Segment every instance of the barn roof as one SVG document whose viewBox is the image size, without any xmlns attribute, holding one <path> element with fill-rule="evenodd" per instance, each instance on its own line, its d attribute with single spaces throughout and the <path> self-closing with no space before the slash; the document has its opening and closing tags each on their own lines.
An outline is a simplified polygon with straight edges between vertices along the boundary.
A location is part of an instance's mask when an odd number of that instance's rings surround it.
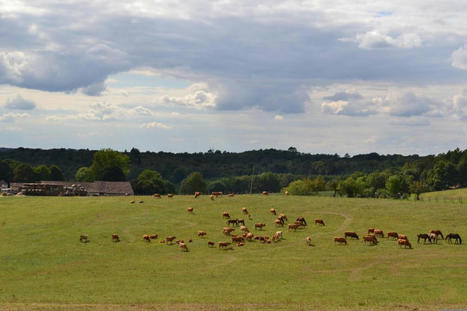
<svg viewBox="0 0 467 311">
<path fill-rule="evenodd" d="M 133 195 L 134 193 L 130 183 L 126 181 L 116 182 L 105 181 L 85 182 L 80 182 L 58 181 L 41 181 L 40 183 L 44 184 L 55 185 L 59 185 L 69 187 L 73 185 L 80 185 L 84 187 L 88 193 L 92 194 L 97 193 L 97 194 L 112 195 L 125 195 L 123 194 Z M 13 183 L 16 185 L 22 185 L 22 183 Z"/>
</svg>

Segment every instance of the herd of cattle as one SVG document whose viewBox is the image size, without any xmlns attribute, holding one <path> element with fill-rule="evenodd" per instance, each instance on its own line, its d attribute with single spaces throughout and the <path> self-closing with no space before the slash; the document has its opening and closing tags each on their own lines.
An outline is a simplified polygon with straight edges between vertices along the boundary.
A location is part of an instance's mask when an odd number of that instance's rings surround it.
<svg viewBox="0 0 467 311">
<path fill-rule="evenodd" d="M 276 231 L 272 236 L 253 234 L 245 224 L 244 218 L 232 218 L 229 213 L 224 211 L 222 216 L 227 226 L 222 229 L 222 233 L 230 238 L 231 241 L 218 241 L 217 244 L 220 249 L 233 250 L 233 245 L 240 247 L 245 245 L 246 242 L 257 241 L 268 244 L 278 242 L 283 239 L 283 231 Z M 393 231 L 387 232 L 386 237 L 382 229 L 368 228 L 366 235 L 362 237 L 362 241 L 366 244 L 375 245 L 379 243 L 378 238 L 390 238 L 397 241 L 398 247 L 413 248 L 407 236 Z M 462 239 L 458 233 L 450 233 L 444 236 L 440 230 L 430 230 L 429 233 L 421 233 L 417 235 L 417 243 L 433 243 L 437 244 L 439 239 L 446 240 L 450 243 L 458 244 L 462 244 Z M 288 221 L 288 217 L 283 213 L 278 214 L 274 208 L 270 208 L 269 212 L 276 217 L 273 222 L 276 228 L 283 227 Z M 344 236 L 334 237 L 334 244 L 347 245 L 347 238 L 359 240 L 359 236 L 356 232 L 350 231 L 345 231 Z M 176 240 L 176 236 L 171 235 L 159 241 L 168 245 L 177 243 L 182 251 L 188 252 L 188 247 L 184 240 Z M 287 223 L 287 231 L 295 231 L 301 228 L 305 228 L 308 224 L 304 217 L 300 216 L 292 223 Z M 158 239 L 158 234 L 143 234 L 142 239 L 148 243 L 152 240 Z M 254 226 L 255 233 L 262 231 L 266 224 L 264 223 L 255 223 Z M 87 233 L 80 235 L 80 242 L 86 243 L 90 241 Z M 247 208 L 243 207 L 241 213 L 247 216 L 249 220 L 253 219 Z M 325 226 L 325 221 L 319 218 L 314 220 L 315 225 Z M 200 230 L 196 233 L 199 238 L 206 238 L 207 232 Z M 222 196 L 222 192 L 213 192 L 210 196 L 211 200 L 220 196 Z M 118 234 L 114 233 L 111 237 L 113 242 L 120 242 L 120 238 Z M 306 236 L 305 241 L 307 245 L 312 246 L 311 236 Z M 207 247 L 215 247 L 216 243 L 212 241 L 207 241 Z M 188 207 L 186 212 L 193 213 L 194 211 L 193 207 Z M 233 234 L 238 226 L 241 234 Z M 201 193 L 195 192 L 194 198 L 200 197 Z M 152 195 L 157 198 L 162 197 L 158 194 Z M 267 191 L 263 191 L 262 195 L 268 195 Z M 169 199 L 173 197 L 173 194 L 168 194 Z M 194 239 L 189 239 L 187 243 L 191 243 Z M 129 202 L 135 204 L 135 199 Z M 139 203 L 144 203 L 144 201 L 139 201 Z M 228 195 L 232 197 L 233 193 Z"/>
</svg>

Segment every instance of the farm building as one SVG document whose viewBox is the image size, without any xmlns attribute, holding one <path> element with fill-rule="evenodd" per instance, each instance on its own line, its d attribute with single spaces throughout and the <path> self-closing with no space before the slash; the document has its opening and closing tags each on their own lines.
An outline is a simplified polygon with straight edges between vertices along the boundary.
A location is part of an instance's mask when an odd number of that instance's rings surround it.
<svg viewBox="0 0 467 311">
<path fill-rule="evenodd" d="M 128 182 L 110 182 L 106 181 L 84 182 L 80 183 L 61 181 L 43 181 L 36 183 L 11 183 L 11 187 L 16 192 L 21 192 L 27 195 L 70 195 L 74 196 L 76 195 L 83 196 L 87 195 L 94 196 L 112 196 L 133 195 L 134 193 L 130 183 Z"/>
</svg>

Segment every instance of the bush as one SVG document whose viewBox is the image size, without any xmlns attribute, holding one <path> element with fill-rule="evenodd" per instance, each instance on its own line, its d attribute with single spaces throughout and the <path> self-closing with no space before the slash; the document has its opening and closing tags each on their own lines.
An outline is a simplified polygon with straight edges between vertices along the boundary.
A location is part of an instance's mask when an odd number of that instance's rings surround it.
<svg viewBox="0 0 467 311">
<path fill-rule="evenodd" d="M 197 172 L 193 172 L 183 180 L 182 181 L 180 187 L 180 193 L 185 194 L 192 194 L 196 192 L 206 193 L 207 187 L 206 183 L 203 179 L 201 173 Z"/>
</svg>

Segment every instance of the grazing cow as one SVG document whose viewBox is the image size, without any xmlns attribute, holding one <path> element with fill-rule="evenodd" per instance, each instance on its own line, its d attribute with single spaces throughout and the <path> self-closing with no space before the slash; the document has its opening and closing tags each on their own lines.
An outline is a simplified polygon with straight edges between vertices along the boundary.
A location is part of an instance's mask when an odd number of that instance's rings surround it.
<svg viewBox="0 0 467 311">
<path fill-rule="evenodd" d="M 140 201 L 138 202 L 140 203 L 144 203 L 144 201 L 142 200 Z"/>
<path fill-rule="evenodd" d="M 289 195 L 289 191 L 287 189 L 285 192 L 285 195 Z"/>
<path fill-rule="evenodd" d="M 80 236 L 80 242 L 85 243 L 89 242 L 88 236 L 87 234 L 83 234 L 81 235 Z"/>
<path fill-rule="evenodd" d="M 248 214 L 248 212 L 246 208 L 244 206 L 242 209 L 242 213 L 244 214 Z"/>
<path fill-rule="evenodd" d="M 168 194 L 167 195 L 168 198 L 173 198 L 174 194 L 170 193 Z"/>
<path fill-rule="evenodd" d="M 388 232 L 387 235 L 388 239 L 389 237 L 393 238 L 398 239 L 398 233 L 396 232 Z"/>
<path fill-rule="evenodd" d="M 163 244 L 165 243 L 165 240 L 161 240 L 160 243 Z"/>
<path fill-rule="evenodd" d="M 245 225 L 245 223 L 244 219 L 237 219 L 237 224 L 240 225 L 240 224 Z"/>
<path fill-rule="evenodd" d="M 311 246 L 311 237 L 309 236 L 308 235 L 305 239 L 306 242 L 308 246 Z"/>
<path fill-rule="evenodd" d="M 158 238 L 158 234 L 152 234 L 151 236 L 150 234 L 150 239 L 157 239 Z"/>
<path fill-rule="evenodd" d="M 200 237 L 203 237 L 207 235 L 208 234 L 204 231 L 200 231 L 202 230 L 198 231 L 198 234 L 196 234 Z"/>
<path fill-rule="evenodd" d="M 363 242 L 365 243 L 367 242 L 374 245 L 378 244 L 378 241 L 375 235 L 368 235 L 363 237 Z"/>
<path fill-rule="evenodd" d="M 231 242 L 218 242 L 218 244 L 219 248 L 223 248 L 228 246 L 231 245 Z"/>
<path fill-rule="evenodd" d="M 284 224 L 284 222 L 280 219 L 276 219 L 275 218 L 274 223 L 279 226 L 283 226 Z"/>
<path fill-rule="evenodd" d="M 182 242 L 178 244 L 180 245 L 178 246 L 183 250 L 181 251 L 188 252 L 188 248 L 186 244 Z"/>
<path fill-rule="evenodd" d="M 150 242 L 150 236 L 148 234 L 144 234 L 143 236 L 143 240 L 147 242 Z"/>
<path fill-rule="evenodd" d="M 270 212 L 274 215 L 276 215 L 276 210 L 274 208 L 270 208 Z"/>
<path fill-rule="evenodd" d="M 268 195 L 268 191 L 264 191 L 263 190 L 262 195 Z"/>
<path fill-rule="evenodd" d="M 398 239 L 403 239 L 408 240 L 408 239 L 407 235 L 401 234 L 399 234 L 398 237 Z"/>
<path fill-rule="evenodd" d="M 201 192 L 196 192 L 195 191 L 194 196 L 195 199 L 201 195 Z"/>
<path fill-rule="evenodd" d="M 248 232 L 245 237 L 246 240 L 251 241 L 254 237 L 254 235 L 252 233 Z"/>
<path fill-rule="evenodd" d="M 118 234 L 112 234 L 112 241 L 115 242 L 120 242 L 120 239 Z"/>
<path fill-rule="evenodd" d="M 218 196 L 222 196 L 223 194 L 223 192 L 212 192 L 211 195 L 214 195 L 217 199 Z"/>
<path fill-rule="evenodd" d="M 379 237 L 384 238 L 384 234 L 383 230 L 377 229 L 374 230 L 374 235 L 377 236 L 381 236 Z"/>
<path fill-rule="evenodd" d="M 225 218 L 230 218 L 230 216 L 228 212 L 223 212 L 222 216 Z"/>
<path fill-rule="evenodd" d="M 368 228 L 367 233 L 368 234 L 373 234 L 375 229 L 373 228 Z"/>
<path fill-rule="evenodd" d="M 287 216 L 283 213 L 280 213 L 278 217 L 278 219 L 281 219 L 283 221 L 288 221 L 288 220 Z"/>
<path fill-rule="evenodd" d="M 355 232 L 346 231 L 344 234 L 344 236 L 345 238 L 350 237 L 351 239 L 354 238 L 358 240 L 359 238 L 358 234 Z"/>
<path fill-rule="evenodd" d="M 454 244 L 462 244 L 462 240 L 459 234 L 455 233 L 448 233 L 450 234 L 446 235 L 446 239 L 450 244 L 452 243 L 452 239 L 456 240 L 455 241 Z"/>
<path fill-rule="evenodd" d="M 438 239 L 438 236 L 441 236 L 441 239 L 444 240 L 444 237 L 441 231 L 439 230 L 430 230 L 429 234 L 430 233 L 431 234 L 435 234 L 437 237 Z"/>
<path fill-rule="evenodd" d="M 430 243 L 432 242 L 432 238 L 430 237 L 431 236 L 425 233 L 421 233 L 423 234 L 417 234 L 417 244 L 418 242 L 419 244 L 421 239 L 425 240 L 422 242 L 425 244 L 427 239 Z"/>
<path fill-rule="evenodd" d="M 238 223 L 237 219 L 228 219 L 227 221 L 227 225 L 230 225 L 231 224 L 235 226 L 239 224 Z"/>
<path fill-rule="evenodd" d="M 409 241 L 404 239 L 398 239 L 398 243 L 399 247 L 405 246 L 403 247 L 405 248 L 409 247 L 411 249 L 412 247 Z"/>
<path fill-rule="evenodd" d="M 343 237 L 334 237 L 334 242 L 336 243 L 343 244 L 347 245 L 347 242 L 345 238 Z"/>
<path fill-rule="evenodd" d="M 252 220 L 252 217 L 250 213 L 248 213 L 248 216 L 249 220 Z"/>
<path fill-rule="evenodd" d="M 249 231 L 249 230 L 246 226 L 242 225 L 241 227 L 240 225 L 240 229 L 243 233 L 244 232 L 248 233 Z"/>
<path fill-rule="evenodd" d="M 244 238 L 241 236 L 231 236 L 232 242 L 244 242 Z"/>
<path fill-rule="evenodd" d="M 130 203 L 133 204 L 135 203 L 135 200 L 131 200 Z"/>
<path fill-rule="evenodd" d="M 262 229 L 262 228 L 266 226 L 266 224 L 262 223 L 255 223 L 255 231 L 258 227 L 261 231 Z"/>
<path fill-rule="evenodd" d="M 243 242 L 239 242 L 238 241 L 237 246 L 240 247 L 244 246 L 244 243 Z"/>
<path fill-rule="evenodd" d="M 273 235 L 272 240 L 276 242 L 281 240 L 283 238 L 283 234 L 282 231 L 278 231 Z"/>
<path fill-rule="evenodd" d="M 434 233 L 429 233 L 429 238 L 430 236 L 431 242 L 435 241 L 434 242 L 436 245 L 438 241 L 438 235 L 437 235 Z"/>
<path fill-rule="evenodd" d="M 215 197 L 212 193 L 210 196 L 211 201 L 212 199 L 213 201 Z"/>
<path fill-rule="evenodd" d="M 301 223 L 301 225 L 306 226 L 307 226 L 307 223 L 304 217 L 299 217 L 295 220 Z M 321 223 L 324 225 L 324 222 Z"/>
<path fill-rule="evenodd" d="M 187 210 L 189 212 L 193 212 L 193 207 L 188 207 Z"/>
<path fill-rule="evenodd" d="M 320 225 L 325 226 L 325 224 L 323 220 L 321 219 L 315 219 L 315 224 L 319 224 Z"/>
<path fill-rule="evenodd" d="M 169 236 L 167 237 L 166 238 L 166 243 L 169 244 L 169 241 L 171 245 L 176 238 L 175 236 Z"/>
<path fill-rule="evenodd" d="M 235 194 L 232 193 L 228 194 L 228 197 L 234 197 L 234 195 Z"/>
<path fill-rule="evenodd" d="M 231 235 L 229 234 L 235 230 L 234 228 L 226 227 L 223 229 L 223 234 L 226 235 Z"/>
<path fill-rule="evenodd" d="M 288 230 L 290 231 L 292 228 L 295 232 L 300 226 L 300 224 L 293 223 L 295 224 L 288 224 Z"/>
<path fill-rule="evenodd" d="M 208 241 L 208 247 L 214 247 L 215 245 L 215 243 L 211 241 Z"/>
<path fill-rule="evenodd" d="M 254 239 L 262 242 L 265 243 L 269 240 L 269 236 L 256 236 Z"/>
<path fill-rule="evenodd" d="M 153 197 L 157 198 L 161 198 L 161 195 L 159 193 L 155 193 L 154 195 L 153 193 Z"/>
<path fill-rule="evenodd" d="M 192 239 L 189 239 L 188 242 L 191 243 L 192 243 Z"/>
</svg>

